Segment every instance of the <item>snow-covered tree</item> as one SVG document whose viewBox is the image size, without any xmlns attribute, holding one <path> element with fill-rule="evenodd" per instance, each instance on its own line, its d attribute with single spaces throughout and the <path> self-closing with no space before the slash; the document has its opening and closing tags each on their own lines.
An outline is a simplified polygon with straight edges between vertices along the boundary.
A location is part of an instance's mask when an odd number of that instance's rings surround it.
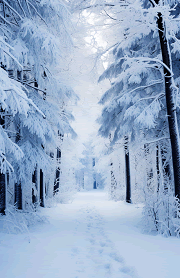
<svg viewBox="0 0 180 278">
<path fill-rule="evenodd" d="M 99 80 L 110 79 L 111 86 L 102 97 L 100 103 L 105 106 L 99 119 L 101 126 L 99 131 L 102 136 L 108 137 L 110 133 L 113 134 L 112 145 L 125 136 L 139 148 L 144 149 L 144 158 L 148 165 L 145 169 L 146 173 L 146 189 L 152 186 L 155 196 L 159 189 L 159 169 L 161 166 L 161 179 L 163 182 L 161 193 L 161 197 L 166 196 L 166 192 L 175 192 L 175 196 L 179 196 L 179 138 L 176 115 L 177 112 L 178 84 L 177 74 L 178 70 L 177 59 L 179 51 L 179 17 L 178 13 L 179 7 L 176 1 L 138 1 L 85 1 L 76 3 L 75 9 L 91 11 L 94 15 L 91 25 L 103 22 L 102 32 L 111 34 L 113 38 L 111 42 L 112 47 L 107 48 L 112 51 L 112 56 L 105 55 L 110 58 L 109 65 L 101 76 Z M 175 190 L 172 190 L 173 176 L 174 178 Z M 157 166 L 156 168 L 149 166 L 150 162 Z M 154 176 L 156 180 L 153 186 L 152 185 Z M 98 38 L 95 34 L 94 39 Z M 153 147 L 156 151 L 152 152 Z"/>
<path fill-rule="evenodd" d="M 70 99 L 74 104 L 77 98 L 68 84 L 66 69 L 67 70 L 70 59 L 72 43 L 70 32 L 71 24 L 68 10 L 64 1 L 10 1 L 1 1 L 1 18 L 2 22 L 1 29 L 2 34 L 1 63 L 2 70 L 8 72 L 9 77 L 3 78 L 3 82 L 8 79 L 7 93 L 9 94 L 6 101 L 14 104 L 13 98 L 15 98 L 17 105 L 10 110 L 2 104 L 3 113 L 8 113 L 8 131 L 6 130 L 7 138 L 11 137 L 13 144 L 23 157 L 17 162 L 9 155 L 9 161 L 14 169 L 14 173 L 8 182 L 11 189 L 12 198 L 14 198 L 14 182 L 15 184 L 15 201 L 22 200 L 23 208 L 27 208 L 33 202 L 39 202 L 44 206 L 45 195 L 52 196 L 53 192 L 55 178 L 59 165 L 58 151 L 61 147 L 59 136 L 67 132 L 75 134 L 68 122 L 73 118 L 66 108 Z M 16 98 L 15 91 L 20 90 Z M 18 196 L 23 194 L 23 200 Z M 22 204 L 18 204 L 19 209 Z"/>
</svg>

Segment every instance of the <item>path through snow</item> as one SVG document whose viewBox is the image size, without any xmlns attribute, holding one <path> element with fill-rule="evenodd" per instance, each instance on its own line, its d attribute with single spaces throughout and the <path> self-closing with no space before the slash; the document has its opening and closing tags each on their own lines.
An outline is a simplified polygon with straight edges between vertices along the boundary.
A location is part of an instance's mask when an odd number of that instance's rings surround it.
<svg viewBox="0 0 180 278">
<path fill-rule="evenodd" d="M 114 244 L 108 237 L 105 231 L 104 226 L 104 222 L 103 218 L 99 213 L 94 203 L 88 203 L 81 208 L 78 214 L 76 230 L 75 235 L 81 234 L 82 236 L 72 249 L 73 254 L 76 258 L 76 262 L 77 266 L 75 278 L 97 278 L 105 277 L 120 278 L 120 277 L 125 278 L 136 277 L 135 272 L 132 268 L 125 265 L 123 257 L 121 257 L 120 252 L 117 251 Z M 86 241 L 82 244 L 82 238 Z"/>
<path fill-rule="evenodd" d="M 74 201 L 70 204 L 60 204 L 56 207 L 48 209 L 42 209 L 42 214 L 46 215 L 49 219 L 49 223 L 30 228 L 30 235 L 20 234 L 16 235 L 4 233 L 0 228 L 0 277 L 9 278 L 99 278 L 167 278 L 178 277 L 180 256 L 180 239 L 172 238 L 164 238 L 160 236 L 154 236 L 142 234 L 138 225 L 141 218 L 141 208 L 135 205 L 118 202 L 108 201 L 107 195 L 104 191 L 93 190 L 95 191 L 77 193 Z"/>
</svg>

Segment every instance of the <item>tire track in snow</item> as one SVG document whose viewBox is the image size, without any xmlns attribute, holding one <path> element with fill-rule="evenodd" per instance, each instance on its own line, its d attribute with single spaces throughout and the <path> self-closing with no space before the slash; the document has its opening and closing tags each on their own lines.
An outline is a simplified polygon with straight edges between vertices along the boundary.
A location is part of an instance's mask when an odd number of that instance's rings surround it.
<svg viewBox="0 0 180 278">
<path fill-rule="evenodd" d="M 76 241 L 77 246 L 72 247 L 72 256 L 76 258 L 76 265 L 77 267 L 75 276 L 71 278 L 133 278 L 137 278 L 136 271 L 131 267 L 126 266 L 123 257 L 120 256 L 115 247 L 113 243 L 108 238 L 104 229 L 104 220 L 93 205 L 89 204 L 83 207 L 79 212 L 79 218 L 77 219 L 77 223 L 75 231 L 75 237 L 79 239 Z"/>
</svg>

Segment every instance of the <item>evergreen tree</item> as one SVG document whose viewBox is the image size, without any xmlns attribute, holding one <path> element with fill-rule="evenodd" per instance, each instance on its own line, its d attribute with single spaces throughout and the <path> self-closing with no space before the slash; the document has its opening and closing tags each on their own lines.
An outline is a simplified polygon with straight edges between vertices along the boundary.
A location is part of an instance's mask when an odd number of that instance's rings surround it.
<svg viewBox="0 0 180 278">
<path fill-rule="evenodd" d="M 52 197 L 56 168 L 56 153 L 59 148 L 58 134 L 68 132 L 75 133 L 69 124 L 69 120 L 73 119 L 72 114 L 65 110 L 69 100 L 76 102 L 76 97 L 69 85 L 67 86 L 68 81 L 63 74 L 58 73 L 65 71 L 72 45 L 70 33 L 70 26 L 69 13 L 64 1 L 0 1 L 1 7 L 1 44 L 2 44 L 0 56 L 1 60 L 2 82 L 3 82 L 1 103 L 2 113 L 2 117 L 7 114 L 7 120 L 8 130 L 5 130 L 6 136 L 6 151 L 2 142 L 2 152 L 8 159 L 9 167 L 14 170 L 14 174 L 10 176 L 9 187 L 15 182 L 15 202 L 18 203 L 22 200 L 23 208 L 27 209 L 32 202 L 39 201 L 44 205 L 45 193 Z M 5 167 L 5 158 L 1 164 L 1 169 L 2 175 L 8 171 Z M 11 155 L 13 151 L 18 159 L 18 163 Z M 19 203 L 17 207 L 22 207 Z M 23 197 L 18 197 L 22 194 Z"/>
</svg>

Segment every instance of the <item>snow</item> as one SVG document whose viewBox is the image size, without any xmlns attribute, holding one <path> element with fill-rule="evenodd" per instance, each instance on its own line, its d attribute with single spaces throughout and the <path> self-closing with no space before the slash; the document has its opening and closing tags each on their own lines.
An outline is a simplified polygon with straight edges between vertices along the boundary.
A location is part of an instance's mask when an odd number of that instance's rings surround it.
<svg viewBox="0 0 180 278">
<path fill-rule="evenodd" d="M 77 193 L 73 202 L 69 204 L 60 204 L 55 207 L 51 208 L 42 209 L 41 213 L 49 218 L 49 223 L 35 226 L 31 228 L 27 234 L 8 234 L 3 231 L 1 226 L 0 235 L 0 256 L 1 260 L 0 277 L 13 278 L 30 278 L 34 277 L 43 278 L 102 278 L 106 277 L 113 278 L 126 278 L 130 277 L 149 278 L 167 278 L 176 277 L 179 271 L 178 264 L 180 257 L 180 240 L 176 238 L 165 238 L 159 235 L 158 236 L 143 234 L 140 225 L 142 206 L 120 202 L 109 201 L 106 191 L 95 190 L 93 191 L 86 191 Z"/>
</svg>

